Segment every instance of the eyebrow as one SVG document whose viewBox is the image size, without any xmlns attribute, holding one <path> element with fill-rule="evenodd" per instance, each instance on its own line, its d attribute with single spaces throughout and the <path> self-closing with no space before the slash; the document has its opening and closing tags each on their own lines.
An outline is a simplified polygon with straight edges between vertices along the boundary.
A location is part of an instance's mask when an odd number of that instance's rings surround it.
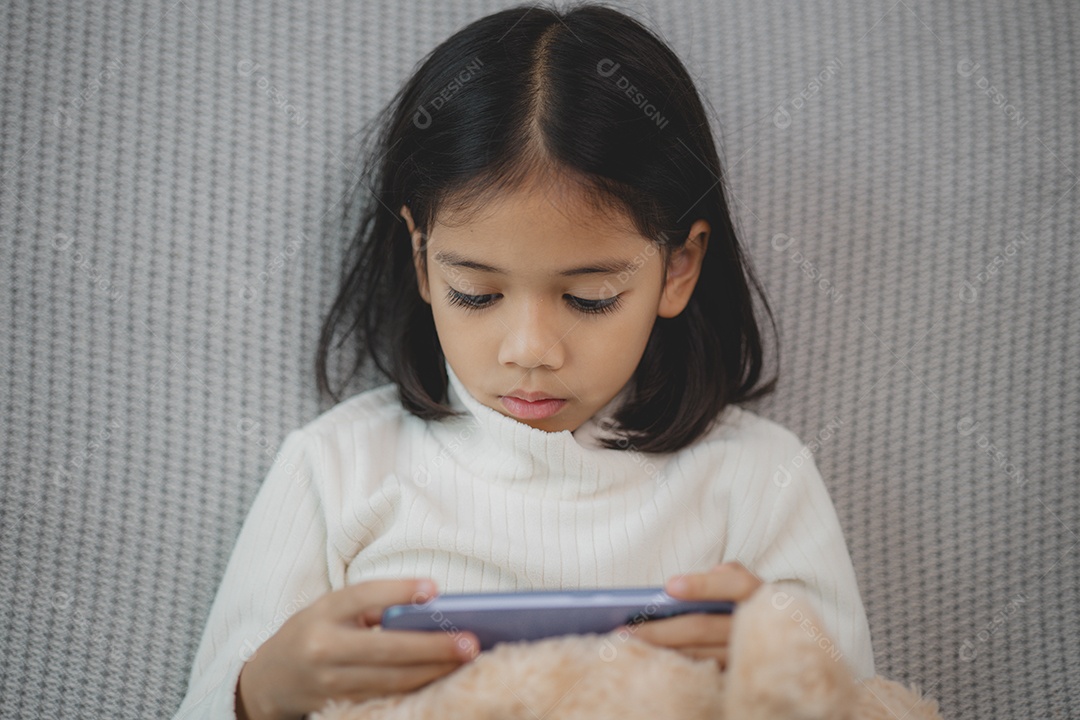
<svg viewBox="0 0 1080 720">
<path fill-rule="evenodd" d="M 613 259 L 604 259 L 587 266 L 565 269 L 557 272 L 558 276 L 573 276 L 591 274 L 614 274 L 635 269 L 633 262 Z M 437 262 L 455 267 L 461 267 L 479 271 L 506 275 L 508 271 L 469 259 L 453 251 L 440 251 L 435 253 L 434 258 Z"/>
</svg>

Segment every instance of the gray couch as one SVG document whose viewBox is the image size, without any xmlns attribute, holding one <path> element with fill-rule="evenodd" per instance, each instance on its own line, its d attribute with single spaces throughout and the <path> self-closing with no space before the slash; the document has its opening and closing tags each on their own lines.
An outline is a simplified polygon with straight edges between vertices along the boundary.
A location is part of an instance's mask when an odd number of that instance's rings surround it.
<svg viewBox="0 0 1080 720">
<path fill-rule="evenodd" d="M 168 718 L 180 702 L 200 632 L 239 527 L 283 436 L 329 406 L 316 398 L 312 369 L 318 325 L 338 281 L 342 204 L 355 164 L 355 135 L 431 48 L 458 27 L 507 3 L 327 2 L 230 5 L 192 0 L 118 5 L 91 2 L 8 3 L 4 12 L 0 225 L 3 486 L 0 501 L 0 718 Z M 700 83 L 720 132 L 738 227 L 779 315 L 782 349 L 779 393 L 751 408 L 788 426 L 807 442 L 832 493 L 857 568 L 881 674 L 918 684 L 941 700 L 945 717 L 1076 717 L 1080 703 L 1080 491 L 1080 303 L 1076 283 L 1080 10 L 1075 3 L 959 3 L 889 0 L 842 4 L 702 1 L 622 4 L 666 36 Z"/>
</svg>

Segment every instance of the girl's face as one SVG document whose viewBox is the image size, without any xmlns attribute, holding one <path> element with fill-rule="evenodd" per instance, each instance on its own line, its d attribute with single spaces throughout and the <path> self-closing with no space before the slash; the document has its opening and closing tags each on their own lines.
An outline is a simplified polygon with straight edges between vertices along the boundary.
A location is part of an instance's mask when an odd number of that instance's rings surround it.
<svg viewBox="0 0 1080 720">
<path fill-rule="evenodd" d="M 597 214 L 567 185 L 530 183 L 522 190 L 499 198 L 476 220 L 462 227 L 434 223 L 427 238 L 427 273 L 418 252 L 422 233 L 416 229 L 406 206 L 401 211 L 411 232 L 420 294 L 431 305 L 438 338 L 449 365 L 470 393 L 482 404 L 530 426 L 547 431 L 575 430 L 617 394 L 631 377 L 642 356 L 656 317 L 675 317 L 685 308 L 699 274 L 710 227 L 704 219 L 694 223 L 686 246 L 671 259 L 666 278 L 660 246 L 635 232 L 625 217 L 619 223 Z"/>
</svg>

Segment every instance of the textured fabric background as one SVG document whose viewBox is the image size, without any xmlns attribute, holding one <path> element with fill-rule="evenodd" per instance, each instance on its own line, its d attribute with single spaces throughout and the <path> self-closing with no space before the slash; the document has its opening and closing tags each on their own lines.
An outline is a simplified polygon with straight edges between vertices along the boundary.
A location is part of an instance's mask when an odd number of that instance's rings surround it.
<svg viewBox="0 0 1080 720">
<path fill-rule="evenodd" d="M 498 2 L 114 3 L 4 2 L 0 91 L 0 368 L 3 376 L 0 514 L 0 717 L 169 718 L 182 696 L 199 634 L 240 524 L 284 434 L 326 409 L 316 398 L 312 369 L 318 323 L 333 297 L 341 251 L 335 232 L 352 173 L 352 139 L 431 48 L 465 23 L 506 5 Z M 880 673 L 920 685 L 941 700 L 946 717 L 1075 717 L 1080 703 L 1080 499 L 1080 300 L 1077 289 L 1079 7 L 1074 3 L 871 1 L 845 4 L 699 1 L 621 4 L 667 38 L 701 84 L 720 134 L 739 228 L 780 316 L 782 382 L 777 395 L 751 408 L 784 424 L 811 443 L 844 525 L 869 615 Z"/>
</svg>

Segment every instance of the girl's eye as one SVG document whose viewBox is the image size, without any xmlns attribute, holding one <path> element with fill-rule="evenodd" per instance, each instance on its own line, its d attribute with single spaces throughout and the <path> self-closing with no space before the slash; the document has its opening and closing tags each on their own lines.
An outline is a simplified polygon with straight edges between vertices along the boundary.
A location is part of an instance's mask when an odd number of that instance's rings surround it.
<svg viewBox="0 0 1080 720">
<path fill-rule="evenodd" d="M 619 306 L 621 295 L 616 295 L 608 299 L 590 300 L 569 295 L 564 296 L 580 311 L 589 314 L 598 314 L 614 312 Z"/>
<path fill-rule="evenodd" d="M 595 300 L 580 298 L 568 294 L 564 296 L 573 307 L 580 312 L 587 314 L 600 314 L 614 312 L 620 305 L 620 295 L 616 295 L 610 298 Z M 490 306 L 498 296 L 497 294 L 469 295 L 458 291 L 452 288 L 447 288 L 447 300 L 450 305 L 463 307 L 467 310 L 479 310 Z"/>
<path fill-rule="evenodd" d="M 470 295 L 462 293 L 451 288 L 447 289 L 447 300 L 449 304 L 463 307 L 468 310 L 482 309 L 488 306 L 493 302 L 494 294 L 476 295 Z"/>
</svg>

